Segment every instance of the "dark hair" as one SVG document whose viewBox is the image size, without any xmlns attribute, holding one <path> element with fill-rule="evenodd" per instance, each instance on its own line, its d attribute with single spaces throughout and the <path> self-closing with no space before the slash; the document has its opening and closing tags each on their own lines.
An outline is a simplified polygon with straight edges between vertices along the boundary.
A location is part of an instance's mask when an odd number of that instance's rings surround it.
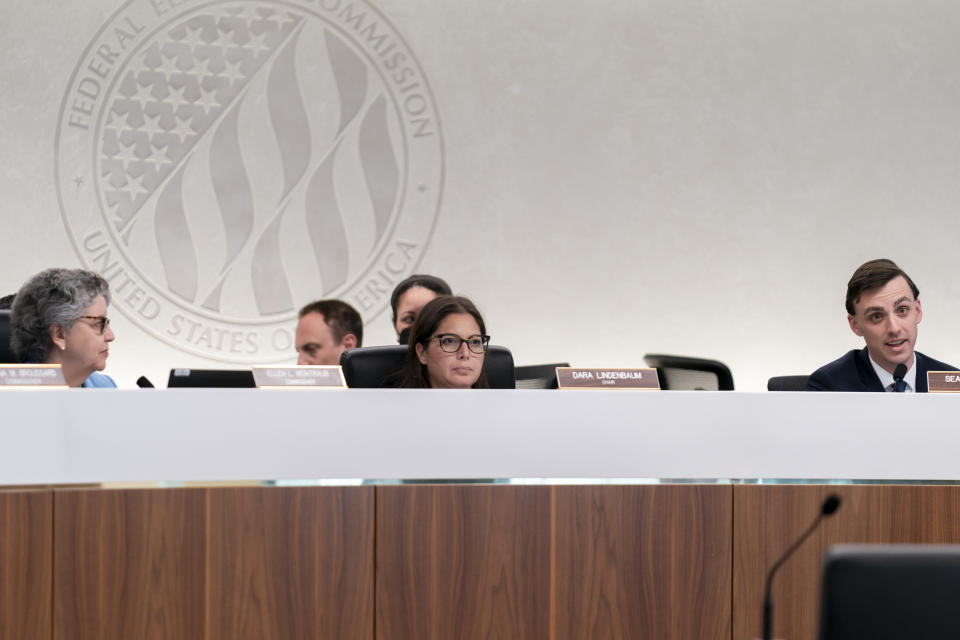
<svg viewBox="0 0 960 640">
<path fill-rule="evenodd" d="M 410 339 L 399 386 L 407 388 L 431 388 L 426 366 L 420 362 L 415 345 L 420 344 L 426 347 L 442 321 L 449 315 L 463 313 L 471 315 L 476 321 L 481 334 L 486 334 L 485 324 L 479 311 L 471 301 L 464 297 L 446 295 L 438 297 L 426 304 L 420 312 L 411 329 Z M 489 388 L 486 372 L 485 362 L 480 375 L 471 388 Z"/>
<path fill-rule="evenodd" d="M 94 302 L 98 295 L 102 295 L 109 306 L 111 298 L 108 283 L 95 272 L 78 269 L 51 268 L 36 275 L 21 287 L 14 299 L 10 323 L 12 350 L 22 362 L 42 363 L 46 360 L 53 345 L 50 333 L 50 326 L 60 326 L 68 331 Z"/>
<path fill-rule="evenodd" d="M 363 330 L 363 324 L 360 314 L 350 305 L 338 299 L 329 299 L 312 302 L 306 305 L 299 311 L 298 317 L 302 318 L 309 313 L 319 313 L 323 315 L 325 323 L 330 327 L 334 340 L 339 342 L 348 334 L 353 334 L 357 340 L 357 347 L 362 346 Z"/>
<path fill-rule="evenodd" d="M 881 287 L 898 276 L 902 276 L 908 284 L 913 294 L 915 300 L 919 299 L 919 289 L 908 275 L 890 259 L 875 259 L 862 264 L 854 273 L 848 282 L 845 305 L 847 311 L 851 316 L 855 315 L 855 305 L 863 292 Z"/>
<path fill-rule="evenodd" d="M 0 297 L 0 310 L 7 310 L 11 309 L 16 294 L 11 294 Z"/>
<path fill-rule="evenodd" d="M 408 290 L 414 287 L 423 287 L 439 295 L 448 296 L 452 296 L 452 290 L 448 284 L 440 278 L 435 276 L 423 274 L 416 274 L 410 276 L 398 284 L 392 292 L 390 302 L 392 310 L 392 323 L 396 326 L 399 298 Z"/>
</svg>

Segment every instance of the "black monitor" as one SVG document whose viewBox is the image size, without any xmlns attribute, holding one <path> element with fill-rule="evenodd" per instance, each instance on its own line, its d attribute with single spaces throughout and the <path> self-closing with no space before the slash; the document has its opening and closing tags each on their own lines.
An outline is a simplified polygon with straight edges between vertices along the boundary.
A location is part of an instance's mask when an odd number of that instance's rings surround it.
<svg viewBox="0 0 960 640">
<path fill-rule="evenodd" d="M 960 637 L 960 545 L 838 545 L 830 548 L 824 559 L 821 602 L 820 640 L 955 640 Z"/>
<path fill-rule="evenodd" d="M 224 370 L 177 368 L 170 371 L 167 388 L 255 388 L 255 384 L 252 370 Z"/>
<path fill-rule="evenodd" d="M 8 309 L 0 309 L 0 363 L 17 363 L 18 361 L 14 354 L 10 342 L 11 331 L 10 330 L 10 319 L 11 311 Z"/>
</svg>

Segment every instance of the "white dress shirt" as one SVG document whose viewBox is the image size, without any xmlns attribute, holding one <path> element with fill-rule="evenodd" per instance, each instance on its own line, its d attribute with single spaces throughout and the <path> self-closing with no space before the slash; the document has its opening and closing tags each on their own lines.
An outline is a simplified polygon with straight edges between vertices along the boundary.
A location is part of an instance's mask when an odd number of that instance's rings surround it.
<svg viewBox="0 0 960 640">
<path fill-rule="evenodd" d="M 870 362 L 886 392 L 894 392 L 895 383 L 893 375 L 881 367 L 870 357 Z M 908 370 L 903 379 L 906 384 L 905 392 L 915 392 L 916 370 L 917 357 L 914 353 L 914 363 Z"/>
</svg>

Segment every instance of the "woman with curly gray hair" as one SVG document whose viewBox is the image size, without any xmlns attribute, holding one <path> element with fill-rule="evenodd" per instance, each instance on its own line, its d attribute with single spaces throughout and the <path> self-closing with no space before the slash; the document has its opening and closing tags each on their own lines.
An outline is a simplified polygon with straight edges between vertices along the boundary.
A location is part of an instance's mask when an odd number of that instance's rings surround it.
<svg viewBox="0 0 960 640">
<path fill-rule="evenodd" d="M 102 277 L 91 271 L 55 268 L 43 271 L 29 280 L 16 294 L 11 314 L 11 346 L 21 362 L 60 364 L 67 383 L 70 387 L 116 387 L 116 383 L 109 376 L 97 373 L 105 368 L 111 342 L 115 339 L 106 314 L 110 298 L 109 285 Z"/>
</svg>

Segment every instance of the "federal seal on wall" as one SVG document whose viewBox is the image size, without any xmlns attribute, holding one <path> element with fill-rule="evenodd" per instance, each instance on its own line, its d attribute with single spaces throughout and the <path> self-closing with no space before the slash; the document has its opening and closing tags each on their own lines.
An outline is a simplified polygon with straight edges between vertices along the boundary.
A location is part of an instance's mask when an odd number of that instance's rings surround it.
<svg viewBox="0 0 960 640">
<path fill-rule="evenodd" d="M 443 186 L 443 143 L 437 109 L 425 77 L 410 48 L 382 14 L 364 0 L 132 0 L 120 8 L 93 39 L 77 65 L 64 96 L 56 137 L 56 171 L 62 217 L 82 262 L 110 280 L 115 306 L 152 335 L 178 348 L 213 359 L 236 362 L 268 362 L 291 357 L 296 311 L 302 303 L 333 296 L 354 304 L 368 320 L 386 307 L 393 284 L 415 270 L 433 230 Z"/>
</svg>

